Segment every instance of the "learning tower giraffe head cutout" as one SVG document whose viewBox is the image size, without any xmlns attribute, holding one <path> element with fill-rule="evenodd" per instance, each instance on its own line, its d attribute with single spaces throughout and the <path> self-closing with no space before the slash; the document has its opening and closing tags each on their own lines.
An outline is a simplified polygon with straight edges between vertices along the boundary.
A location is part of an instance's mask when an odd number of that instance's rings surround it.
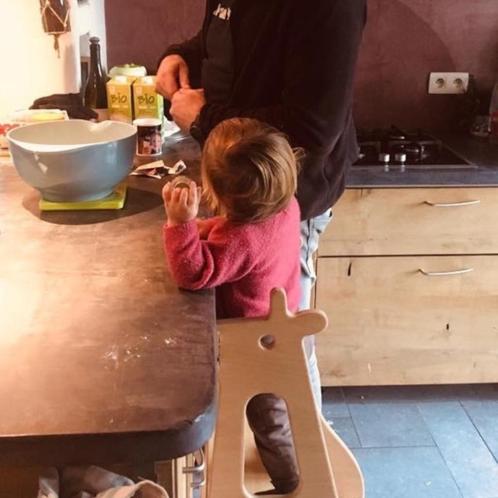
<svg viewBox="0 0 498 498">
<path fill-rule="evenodd" d="M 258 318 L 222 320 L 217 323 L 219 334 L 219 410 L 208 474 L 208 498 L 250 498 L 254 496 L 245 488 L 244 481 L 245 446 L 244 439 L 245 411 L 247 404 L 256 394 L 273 393 L 285 399 L 288 410 L 299 469 L 300 482 L 296 490 L 287 496 L 306 498 L 364 498 L 363 480 L 358 466 L 352 454 L 327 424 L 316 405 L 311 388 L 303 342 L 305 336 L 318 333 L 327 327 L 327 317 L 323 312 L 316 310 L 303 311 L 296 314 L 289 312 L 285 293 L 282 289 L 274 289 L 271 295 L 270 311 L 267 317 Z"/>
</svg>

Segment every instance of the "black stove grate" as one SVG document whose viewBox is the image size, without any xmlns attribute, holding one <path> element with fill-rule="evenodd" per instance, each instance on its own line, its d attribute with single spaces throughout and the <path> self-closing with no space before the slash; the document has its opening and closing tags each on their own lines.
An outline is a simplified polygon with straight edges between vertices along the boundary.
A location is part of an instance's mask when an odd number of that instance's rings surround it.
<svg viewBox="0 0 498 498">
<path fill-rule="evenodd" d="M 422 130 L 403 130 L 392 125 L 389 129 L 359 130 L 358 135 L 358 141 L 360 149 L 359 160 L 353 165 L 366 167 L 381 166 L 387 169 L 391 167 L 435 169 L 440 168 L 470 168 L 475 167 L 448 147 L 439 139 Z"/>
</svg>

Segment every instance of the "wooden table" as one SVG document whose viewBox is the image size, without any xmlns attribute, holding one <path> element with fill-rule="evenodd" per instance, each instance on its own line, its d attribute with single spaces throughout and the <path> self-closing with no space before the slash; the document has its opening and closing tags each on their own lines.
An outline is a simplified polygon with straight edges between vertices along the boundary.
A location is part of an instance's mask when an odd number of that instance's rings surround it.
<svg viewBox="0 0 498 498">
<path fill-rule="evenodd" d="M 126 207 L 120 211 L 39 213 L 38 204 L 39 194 L 24 183 L 11 165 L 1 165 L 0 173 L 0 465 L 54 465 L 156 461 L 181 456 L 201 447 L 211 435 L 214 421 L 215 380 L 215 310 L 213 292 L 179 292 L 165 270 L 162 241 L 163 208 L 160 193 L 163 181 L 130 176 Z M 170 159 L 182 151 L 171 150 Z"/>
</svg>

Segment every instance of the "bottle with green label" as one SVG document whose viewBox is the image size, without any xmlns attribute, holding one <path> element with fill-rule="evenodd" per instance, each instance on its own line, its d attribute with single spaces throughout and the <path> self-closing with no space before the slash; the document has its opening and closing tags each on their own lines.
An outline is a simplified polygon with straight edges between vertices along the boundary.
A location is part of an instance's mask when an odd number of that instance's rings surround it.
<svg viewBox="0 0 498 498">
<path fill-rule="evenodd" d="M 106 85 L 107 77 L 105 72 L 102 67 L 101 60 L 100 46 L 98 37 L 90 37 L 90 65 L 88 77 L 84 91 L 84 103 L 86 107 L 88 107 L 97 112 L 99 121 L 104 120 L 108 118 L 107 107 L 107 100 Z"/>
</svg>

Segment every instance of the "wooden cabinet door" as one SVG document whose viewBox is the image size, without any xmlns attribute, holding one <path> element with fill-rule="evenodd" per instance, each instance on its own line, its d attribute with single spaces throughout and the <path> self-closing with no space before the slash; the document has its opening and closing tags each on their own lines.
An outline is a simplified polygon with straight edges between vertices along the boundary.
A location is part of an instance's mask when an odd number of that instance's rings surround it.
<svg viewBox="0 0 498 498">
<path fill-rule="evenodd" d="M 423 257 L 396 257 L 317 258 L 318 281 L 316 291 L 316 306 L 328 314 L 329 328 L 317 336 L 317 350 L 323 385 L 369 385 L 498 382 L 498 256 L 457 256 Z M 455 274 L 446 272 L 463 271 Z"/>
<path fill-rule="evenodd" d="M 375 189 L 348 189 L 334 208 L 334 218 L 320 239 L 319 256 L 434 254 L 498 254 L 498 188 L 377 188 Z"/>
</svg>

